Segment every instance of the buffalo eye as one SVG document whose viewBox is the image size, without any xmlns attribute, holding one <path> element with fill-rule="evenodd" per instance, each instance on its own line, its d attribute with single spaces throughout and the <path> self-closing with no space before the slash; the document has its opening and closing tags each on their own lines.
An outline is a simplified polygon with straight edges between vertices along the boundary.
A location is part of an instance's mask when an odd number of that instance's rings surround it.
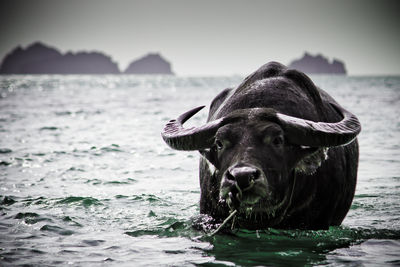
<svg viewBox="0 0 400 267">
<path fill-rule="evenodd" d="M 278 136 L 274 138 L 272 142 L 273 145 L 278 146 L 282 145 L 284 143 L 284 139 L 283 136 Z"/>
<path fill-rule="evenodd" d="M 215 142 L 216 148 L 219 150 L 223 149 L 223 142 L 221 140 L 217 139 Z"/>
</svg>

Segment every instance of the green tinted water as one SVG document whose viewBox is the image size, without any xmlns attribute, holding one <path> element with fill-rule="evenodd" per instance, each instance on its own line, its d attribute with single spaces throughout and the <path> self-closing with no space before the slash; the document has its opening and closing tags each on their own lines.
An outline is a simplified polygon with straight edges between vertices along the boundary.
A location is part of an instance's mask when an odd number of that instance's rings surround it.
<svg viewBox="0 0 400 267">
<path fill-rule="evenodd" d="M 313 79 L 346 107 L 359 116 L 363 126 L 359 139 L 361 147 L 359 177 L 356 194 L 352 207 L 342 226 L 323 231 L 284 231 L 276 229 L 261 231 L 248 231 L 241 229 L 211 237 L 206 236 L 210 231 L 207 219 L 199 215 L 198 157 L 197 153 L 172 151 L 161 140 L 160 131 L 166 121 L 190 108 L 208 103 L 222 89 L 240 82 L 242 77 L 205 78 L 114 76 L 12 76 L 0 78 L 0 266 L 29 265 L 40 266 L 68 265 L 79 266 L 97 265 L 140 266 L 188 266 L 195 265 L 226 266 L 240 265 L 299 266 L 398 265 L 400 245 L 400 185 L 399 124 L 400 78 L 318 76 Z M 202 124 L 207 114 L 203 111 L 188 124 Z M 200 224 L 206 231 L 194 229 Z"/>
</svg>

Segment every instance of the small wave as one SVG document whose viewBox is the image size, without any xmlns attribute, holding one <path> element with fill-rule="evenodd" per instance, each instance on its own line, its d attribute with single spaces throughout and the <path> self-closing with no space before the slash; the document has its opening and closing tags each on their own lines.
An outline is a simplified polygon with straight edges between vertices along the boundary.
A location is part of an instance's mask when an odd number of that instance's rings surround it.
<svg viewBox="0 0 400 267">
<path fill-rule="evenodd" d="M 86 115 L 95 115 L 104 113 L 104 110 L 97 109 L 93 110 L 85 110 L 79 109 L 81 110 L 71 111 L 70 110 L 58 111 L 57 111 L 53 113 L 57 116 L 70 116 L 74 117 L 74 116 L 83 114 Z"/>
<path fill-rule="evenodd" d="M 24 213 L 18 213 L 14 218 L 18 219 L 22 219 L 28 217 L 39 217 L 40 215 L 36 213 L 28 212 Z"/>
<path fill-rule="evenodd" d="M 80 172 L 85 172 L 85 170 L 84 169 L 72 166 L 72 168 L 71 166 L 68 170 L 67 168 L 67 172 L 71 172 L 69 171 L 75 172 L 73 171 Z"/>
<path fill-rule="evenodd" d="M 102 184 L 102 181 L 96 178 L 92 179 L 87 179 L 85 183 L 87 184 L 98 185 Z"/>
<path fill-rule="evenodd" d="M 37 156 L 41 156 L 39 157 L 43 156 L 46 156 L 46 153 L 40 152 L 36 153 L 32 153 L 32 155 Z"/>
<path fill-rule="evenodd" d="M 82 224 L 79 223 L 75 221 L 69 216 L 66 216 L 62 218 L 62 221 L 67 223 L 72 226 L 81 227 L 82 227 Z"/>
<path fill-rule="evenodd" d="M 139 195 L 135 195 L 130 199 L 137 201 L 147 201 L 151 203 L 159 202 L 163 202 L 164 200 L 152 194 L 143 194 Z"/>
<path fill-rule="evenodd" d="M 9 196 L 0 196 L 0 206 L 6 205 L 4 206 L 9 206 L 17 202 L 14 198 L 15 197 Z"/>
<path fill-rule="evenodd" d="M 135 231 L 126 231 L 125 234 L 132 237 L 137 237 L 149 235 L 158 235 L 158 231 L 154 230 L 137 230 Z"/>
<path fill-rule="evenodd" d="M 129 196 L 121 195 L 116 195 L 115 198 L 118 199 L 125 199 L 129 198 Z"/>
<path fill-rule="evenodd" d="M 82 240 L 82 243 L 89 246 L 98 246 L 105 242 L 104 240 Z"/>
<path fill-rule="evenodd" d="M 171 218 L 169 218 L 164 222 L 158 225 L 161 226 L 167 226 L 163 229 L 166 231 L 171 232 L 178 230 L 184 229 L 188 227 L 187 226 L 186 222 L 181 221 Z"/>
<path fill-rule="evenodd" d="M 73 114 L 71 111 L 61 111 L 59 112 L 55 112 L 55 115 L 60 116 L 69 116 Z"/>
<path fill-rule="evenodd" d="M 106 250 L 118 250 L 122 248 L 119 246 L 114 245 L 106 248 L 104 249 Z"/>
<path fill-rule="evenodd" d="M 82 252 L 75 250 L 64 249 L 60 251 L 59 254 L 64 255 L 72 255 L 70 256 L 74 255 L 78 255 Z"/>
<path fill-rule="evenodd" d="M 42 131 L 46 131 L 46 130 L 50 131 L 54 131 L 60 129 L 58 127 L 52 126 L 44 126 L 46 127 L 42 127 L 38 130 Z"/>
<path fill-rule="evenodd" d="M 110 146 L 106 146 L 101 148 L 100 150 L 108 152 L 123 152 L 123 150 L 121 150 L 119 145 L 117 144 L 111 144 Z"/>
<path fill-rule="evenodd" d="M 157 217 L 156 213 L 154 211 L 150 210 L 147 216 L 148 217 Z"/>
<path fill-rule="evenodd" d="M 7 231 L 15 225 L 11 223 L 0 222 L 0 230 L 1 232 L 5 232 Z"/>
<path fill-rule="evenodd" d="M 30 224 L 35 224 L 38 222 L 44 221 L 48 221 L 51 222 L 52 220 L 48 218 L 45 218 L 36 213 L 30 212 L 21 212 L 14 216 L 15 219 L 23 219 L 25 223 Z"/>
<path fill-rule="evenodd" d="M 90 149 L 75 149 L 71 152 L 76 153 L 90 153 L 95 156 L 101 156 L 106 153 L 109 152 L 124 152 L 124 150 L 122 150 L 118 144 L 111 144 L 111 145 L 98 148 L 97 146 L 91 146 Z"/>
<path fill-rule="evenodd" d="M 108 181 L 103 183 L 103 184 L 108 185 L 125 185 L 135 183 L 137 182 L 137 180 L 132 178 L 126 178 L 121 181 L 117 180 L 113 181 Z"/>
<path fill-rule="evenodd" d="M 11 149 L 7 148 L 0 148 L 0 154 L 5 154 L 10 153 L 13 151 Z"/>
<path fill-rule="evenodd" d="M 27 206 L 32 205 L 37 205 L 48 204 L 48 200 L 44 197 L 39 197 L 35 198 L 28 198 L 21 201 Z"/>
<path fill-rule="evenodd" d="M 50 225 L 46 224 L 40 228 L 40 231 L 44 231 L 56 233 L 60 235 L 66 236 L 74 234 L 74 231 L 66 229 L 63 228 L 58 226 L 52 225 Z"/>
<path fill-rule="evenodd" d="M 130 183 L 126 181 L 107 181 L 109 182 L 105 182 L 102 184 L 109 185 L 125 185 Z"/>
<path fill-rule="evenodd" d="M 351 210 L 363 209 L 370 210 L 375 207 L 373 206 L 375 205 L 370 204 L 366 204 L 359 201 L 354 201 L 351 206 Z"/>
<path fill-rule="evenodd" d="M 0 166 L 8 166 L 12 164 L 11 162 L 5 161 L 1 160 L 3 161 L 0 161 Z"/>
<path fill-rule="evenodd" d="M 362 198 L 376 198 L 380 197 L 379 195 L 363 194 L 359 194 L 354 196 L 355 199 Z"/>
<path fill-rule="evenodd" d="M 282 230 L 271 228 L 264 230 L 253 231 L 253 230 L 240 229 L 233 232 L 237 236 L 250 238 L 256 236 L 265 240 L 283 240 L 312 241 L 312 240 L 320 242 L 324 241 L 327 242 L 336 242 L 341 243 L 345 242 L 356 243 L 371 239 L 393 239 L 397 240 L 400 239 L 400 230 L 382 229 L 349 228 L 340 226 L 329 227 L 329 230 Z"/>
<path fill-rule="evenodd" d="M 30 251 L 34 254 L 45 254 L 47 253 L 41 250 L 35 249 L 31 249 Z"/>
<path fill-rule="evenodd" d="M 90 197 L 82 197 L 70 196 L 57 201 L 57 204 L 73 204 L 80 205 L 85 207 L 89 207 L 93 205 L 97 206 L 98 205 L 102 205 L 101 201 L 100 201 L 97 199 Z"/>
<path fill-rule="evenodd" d="M 142 229 L 130 231 L 126 231 L 125 234 L 130 236 L 133 237 L 139 237 L 145 235 L 152 235 L 160 237 L 172 237 L 188 235 L 188 231 L 191 227 L 190 223 L 189 223 L 185 221 L 180 221 L 174 218 L 170 218 L 156 225 L 155 225 L 153 229 L 147 228 L 149 229 Z"/>
<path fill-rule="evenodd" d="M 68 153 L 65 151 L 53 151 L 54 154 L 59 155 L 63 155 Z"/>
<path fill-rule="evenodd" d="M 126 185 L 130 184 L 138 182 L 137 181 L 137 180 L 132 178 L 128 178 L 120 180 L 104 181 L 103 181 L 99 179 L 95 178 L 93 179 L 88 179 L 84 182 L 87 184 L 98 185 L 117 185 L 115 186 L 122 185 Z"/>
</svg>

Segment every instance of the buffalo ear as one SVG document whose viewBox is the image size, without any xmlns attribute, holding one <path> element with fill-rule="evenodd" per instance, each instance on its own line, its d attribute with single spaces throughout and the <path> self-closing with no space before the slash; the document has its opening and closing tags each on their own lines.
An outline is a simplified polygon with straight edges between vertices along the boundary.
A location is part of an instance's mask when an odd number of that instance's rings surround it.
<svg viewBox="0 0 400 267">
<path fill-rule="evenodd" d="M 219 169 L 219 166 L 218 161 L 215 155 L 217 154 L 215 153 L 213 153 L 212 148 L 211 149 L 207 149 L 199 150 L 200 154 L 217 169 Z"/>
<path fill-rule="evenodd" d="M 322 162 L 326 160 L 328 157 L 327 153 L 329 148 L 325 147 L 315 148 L 305 147 L 301 147 L 301 152 L 303 155 L 300 160 L 296 163 L 295 168 L 296 171 L 305 174 L 310 175 L 315 173 L 317 169 L 321 166 Z"/>
</svg>

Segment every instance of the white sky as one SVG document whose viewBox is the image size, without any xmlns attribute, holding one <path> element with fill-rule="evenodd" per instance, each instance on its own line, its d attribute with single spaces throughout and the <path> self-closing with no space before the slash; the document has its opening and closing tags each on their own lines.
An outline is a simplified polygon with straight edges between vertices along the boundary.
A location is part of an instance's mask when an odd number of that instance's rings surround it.
<svg viewBox="0 0 400 267">
<path fill-rule="evenodd" d="M 63 1 L 55 0 L 1 0 L 0 5 L 0 59 L 18 45 L 25 47 L 36 40 L 58 48 L 63 52 L 70 51 L 101 51 L 110 56 L 119 64 L 123 71 L 131 61 L 151 52 L 159 52 L 172 63 L 173 71 L 179 75 L 213 75 L 248 74 L 272 59 L 287 65 L 291 60 L 301 57 L 305 51 L 315 54 L 320 53 L 332 58 L 343 60 L 350 75 L 390 74 L 400 75 L 400 1 L 372 0 L 325 0 L 237 1 L 217 0 L 211 1 L 171 0 L 116 1 L 74 0 Z"/>
</svg>

